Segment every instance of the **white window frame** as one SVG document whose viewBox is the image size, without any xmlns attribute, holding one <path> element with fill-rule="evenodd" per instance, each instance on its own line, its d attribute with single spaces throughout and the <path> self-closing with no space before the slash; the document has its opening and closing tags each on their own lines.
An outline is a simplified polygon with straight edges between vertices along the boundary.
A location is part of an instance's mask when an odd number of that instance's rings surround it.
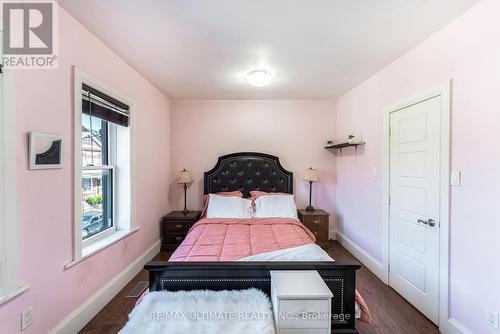
<svg viewBox="0 0 500 334">
<path fill-rule="evenodd" d="M 74 188 L 74 213 L 73 258 L 64 265 L 64 269 L 68 269 L 80 262 L 139 230 L 141 228 L 135 224 L 135 202 L 135 142 L 134 138 L 135 127 L 134 102 L 124 95 L 98 80 L 91 75 L 74 66 Z M 102 92 L 113 98 L 129 105 L 129 127 L 124 130 L 118 130 L 112 135 L 118 138 L 115 142 L 129 139 L 129 150 L 124 151 L 119 149 L 116 145 L 112 147 L 115 162 L 113 177 L 113 231 L 105 231 L 85 240 L 82 240 L 81 220 L 82 177 L 81 140 L 82 88 L 83 84 Z M 123 154 L 127 155 L 127 165 L 123 164 Z M 121 131 L 128 131 L 125 135 Z"/>
<path fill-rule="evenodd" d="M 16 163 L 15 112 L 15 95 L 13 81 L 13 73 L 9 72 L 4 74 L 0 74 L 0 305 L 9 301 L 29 289 L 29 285 L 20 285 L 18 279 L 17 256 L 17 218 Z M 2 31 L 0 31 L 0 57 L 2 54 Z"/>
<path fill-rule="evenodd" d="M 101 232 L 82 241 L 82 246 L 84 247 L 89 245 L 92 243 L 108 237 L 117 231 L 117 225 L 115 221 L 116 214 L 117 212 L 115 202 L 116 199 L 115 194 L 116 186 L 115 188 L 116 180 L 115 182 L 116 160 L 116 154 L 117 136 L 116 125 L 108 122 L 108 165 L 96 166 L 82 166 L 82 172 L 85 170 L 111 170 L 112 174 L 112 201 L 113 205 L 112 212 L 113 210 L 112 220 L 112 227 L 105 230 Z M 81 140 L 80 142 L 80 148 L 81 146 Z"/>
</svg>

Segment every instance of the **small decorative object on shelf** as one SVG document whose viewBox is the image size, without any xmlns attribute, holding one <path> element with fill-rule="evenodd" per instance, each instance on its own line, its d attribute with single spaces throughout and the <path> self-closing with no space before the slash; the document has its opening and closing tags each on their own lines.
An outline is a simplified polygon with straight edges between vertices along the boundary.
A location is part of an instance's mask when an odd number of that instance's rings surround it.
<svg viewBox="0 0 500 334">
<path fill-rule="evenodd" d="M 193 181 L 192 177 L 191 172 L 185 169 L 183 169 L 180 173 L 179 179 L 178 180 L 178 184 L 183 184 L 184 192 L 184 207 L 183 211 L 180 211 L 186 216 L 189 212 L 187 208 L 187 190 L 188 184 L 192 183 Z"/>
<path fill-rule="evenodd" d="M 308 211 L 314 211 L 314 208 L 311 203 L 312 197 L 312 183 L 314 182 L 318 182 L 319 180 L 316 173 L 316 170 L 311 167 L 305 171 L 304 178 L 304 180 L 309 182 L 310 187 L 309 206 L 305 209 Z"/>
<path fill-rule="evenodd" d="M 352 147 L 354 147 L 356 152 L 359 145 L 360 146 L 365 145 L 365 141 L 354 141 L 354 137 L 353 135 L 349 135 L 347 141 L 348 142 L 343 142 L 336 144 L 330 141 L 329 141 L 325 147 L 325 149 L 339 149 L 341 154 L 343 148 Z"/>
</svg>

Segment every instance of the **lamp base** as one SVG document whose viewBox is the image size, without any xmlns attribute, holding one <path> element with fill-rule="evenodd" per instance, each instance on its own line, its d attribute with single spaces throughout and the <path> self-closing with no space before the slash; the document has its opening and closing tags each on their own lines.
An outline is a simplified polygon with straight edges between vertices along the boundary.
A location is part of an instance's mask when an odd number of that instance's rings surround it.
<svg viewBox="0 0 500 334">
<path fill-rule="evenodd" d="M 306 207 L 306 211 L 313 212 L 311 211 L 315 211 L 315 208 L 312 206 L 310 205 Z"/>
<path fill-rule="evenodd" d="M 184 208 L 181 212 L 182 214 L 186 216 L 189 212 L 189 210 L 187 208 L 187 183 L 184 183 L 184 187 L 183 185 L 184 191 Z"/>
</svg>

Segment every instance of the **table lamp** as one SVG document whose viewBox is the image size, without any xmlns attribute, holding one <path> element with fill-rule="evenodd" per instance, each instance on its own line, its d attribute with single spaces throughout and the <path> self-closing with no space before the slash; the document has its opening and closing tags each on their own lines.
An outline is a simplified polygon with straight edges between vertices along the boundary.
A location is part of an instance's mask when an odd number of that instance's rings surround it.
<svg viewBox="0 0 500 334">
<path fill-rule="evenodd" d="M 189 183 L 190 185 L 193 181 L 191 172 L 185 169 L 183 169 L 180 173 L 180 175 L 177 183 L 179 184 L 183 184 L 184 190 L 184 208 L 181 212 L 185 215 L 189 212 L 187 208 L 187 188 Z"/>
<path fill-rule="evenodd" d="M 319 181 L 318 176 L 317 178 L 316 170 L 312 168 L 310 168 L 306 170 L 304 176 L 304 180 L 309 182 L 310 188 L 309 202 L 309 206 L 307 206 L 306 211 L 313 211 L 315 210 L 313 206 L 311 205 L 312 195 L 312 183 L 315 182 Z"/>
</svg>

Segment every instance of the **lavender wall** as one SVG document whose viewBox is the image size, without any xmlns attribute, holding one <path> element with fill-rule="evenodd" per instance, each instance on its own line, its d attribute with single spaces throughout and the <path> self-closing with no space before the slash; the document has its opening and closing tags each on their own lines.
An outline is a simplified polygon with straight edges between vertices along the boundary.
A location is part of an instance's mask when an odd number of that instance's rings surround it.
<svg viewBox="0 0 500 334">
<path fill-rule="evenodd" d="M 451 193 L 450 298 L 450 315 L 475 333 L 499 333 L 486 324 L 486 309 L 491 308 L 500 311 L 500 269 L 498 260 L 500 227 L 497 217 L 500 197 L 500 147 L 496 143 L 500 126 L 500 101 L 497 97 L 500 91 L 500 22 L 497 17 L 500 12 L 500 2 L 496 0 L 484 0 L 446 27 L 338 100 L 337 132 L 340 137 L 352 132 L 363 136 L 367 143 L 364 152 L 356 157 L 347 155 L 337 160 L 338 189 L 337 194 L 340 219 L 340 229 L 345 235 L 378 260 L 382 262 L 382 183 L 380 174 L 382 163 L 383 108 L 405 98 L 452 78 L 452 140 L 451 161 L 452 169 L 462 171 L 463 182 L 461 187 L 452 187 Z M 374 167 L 378 172 L 377 177 L 372 176 Z"/>
<path fill-rule="evenodd" d="M 59 70 L 36 70 L 16 71 L 15 77 L 17 129 L 16 134 L 18 202 L 19 274 L 21 283 L 30 285 L 30 290 L 10 302 L 0 306 L 0 333 L 20 333 L 20 313 L 30 306 L 33 310 L 33 324 L 25 333 L 48 333 L 54 326 L 143 253 L 159 239 L 158 224 L 160 217 L 168 211 L 167 195 L 169 178 L 169 149 L 170 145 L 169 124 L 169 100 L 76 21 L 60 7 L 59 14 Z M 73 116 L 72 64 L 77 66 L 135 101 L 136 123 L 137 224 L 143 228 L 139 231 L 68 270 L 62 268 L 72 258 L 73 198 Z M 65 140 L 64 170 L 29 171 L 27 167 L 27 134 L 30 130 L 62 134 Z"/>
<path fill-rule="evenodd" d="M 200 208 L 203 190 L 203 173 L 214 166 L 219 156 L 233 152 L 250 151 L 262 152 L 279 156 L 283 166 L 294 173 L 294 187 L 298 207 L 305 207 L 308 201 L 309 191 L 308 182 L 302 181 L 303 171 L 309 167 L 317 168 L 321 182 L 314 185 L 313 198 L 313 205 L 326 210 L 332 214 L 331 224 L 334 225 L 336 183 L 335 166 L 335 155 L 323 148 L 327 140 L 335 137 L 335 103 L 330 101 L 294 100 L 201 100 L 171 101 L 171 125 L 172 157 L 169 199 L 172 207 L 183 208 L 183 193 L 181 187 L 175 183 L 179 171 L 185 168 L 192 171 L 195 180 L 188 191 L 188 201 L 191 208 Z"/>
</svg>

